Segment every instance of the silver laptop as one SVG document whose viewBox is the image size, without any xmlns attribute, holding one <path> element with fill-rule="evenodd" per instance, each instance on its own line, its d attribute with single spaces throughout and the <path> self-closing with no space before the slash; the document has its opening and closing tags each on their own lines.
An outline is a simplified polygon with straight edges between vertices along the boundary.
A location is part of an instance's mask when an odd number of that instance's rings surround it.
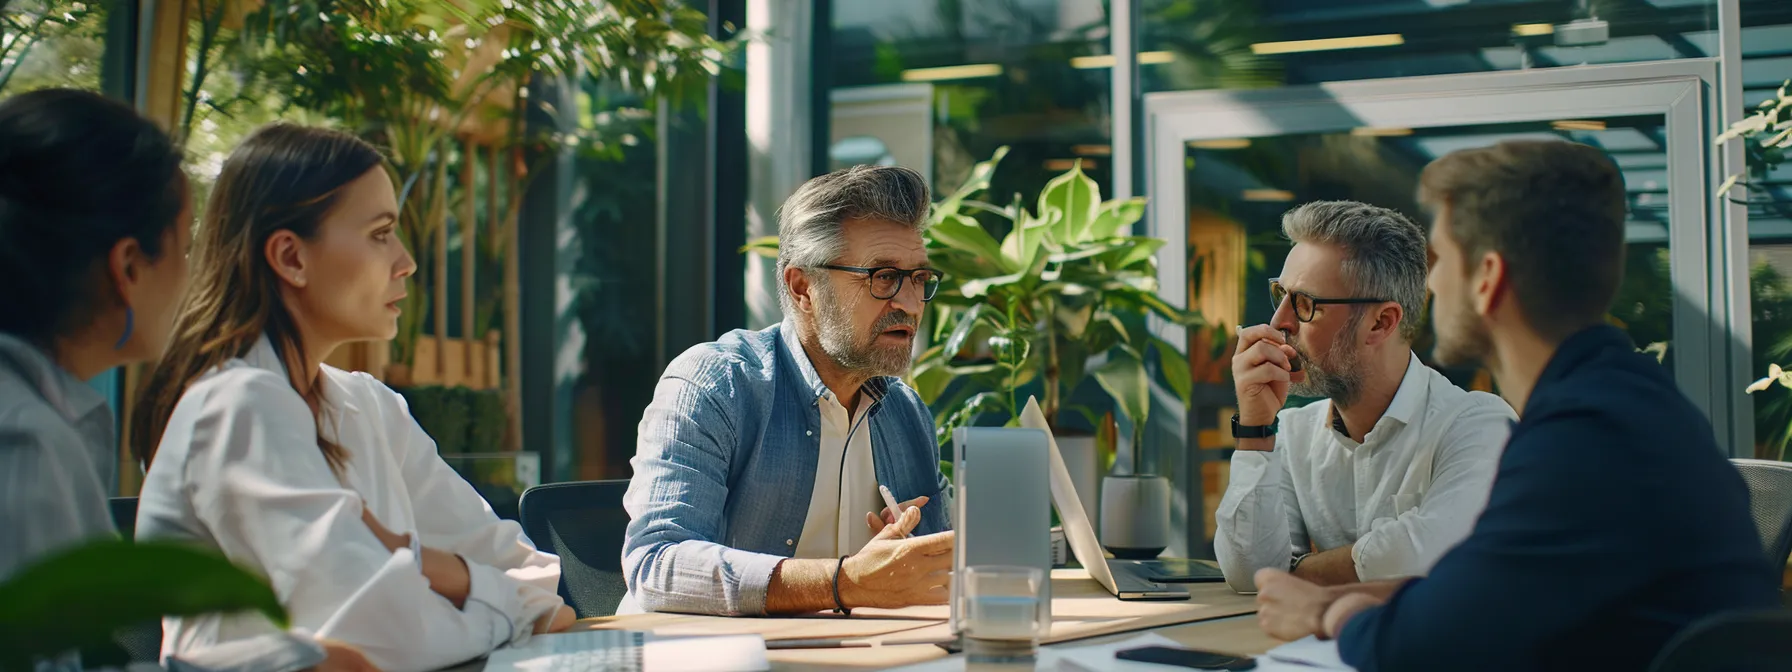
<svg viewBox="0 0 1792 672">
<path fill-rule="evenodd" d="M 1184 586 L 1153 581 L 1149 570 L 1136 561 L 1109 559 L 1105 557 L 1088 516 L 1081 504 L 1062 456 L 1036 399 L 1030 397 L 1020 416 L 1020 426 L 1044 431 L 1050 446 L 1050 482 L 1052 499 L 1059 512 L 1067 540 L 1074 556 L 1096 581 L 1121 600 L 1156 601 L 1187 600 L 1190 594 Z"/>
</svg>

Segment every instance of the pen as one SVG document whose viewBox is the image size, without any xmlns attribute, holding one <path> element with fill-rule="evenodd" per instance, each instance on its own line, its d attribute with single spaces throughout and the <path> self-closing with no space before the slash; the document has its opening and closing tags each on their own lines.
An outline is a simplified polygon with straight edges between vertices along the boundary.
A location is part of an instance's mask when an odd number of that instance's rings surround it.
<svg viewBox="0 0 1792 672">
<path fill-rule="evenodd" d="M 868 642 L 851 642 L 835 639 L 792 639 L 790 640 L 769 640 L 765 642 L 767 650 L 809 649 L 822 648 L 867 648 L 872 645 Z"/>
<path fill-rule="evenodd" d="M 903 512 L 899 506 L 891 491 L 885 486 L 880 484 L 878 487 L 880 493 L 886 505 L 891 512 L 893 517 L 899 520 Z M 908 537 L 905 533 L 903 536 Z"/>
</svg>

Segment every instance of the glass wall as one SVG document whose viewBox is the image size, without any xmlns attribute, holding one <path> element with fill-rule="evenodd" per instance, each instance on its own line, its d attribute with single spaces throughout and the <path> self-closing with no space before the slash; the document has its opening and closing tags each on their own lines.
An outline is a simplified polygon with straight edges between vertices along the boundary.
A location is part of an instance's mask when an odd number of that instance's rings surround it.
<svg viewBox="0 0 1792 672">
<path fill-rule="evenodd" d="M 1775 157 L 1763 150 L 1748 156 L 1750 173 L 1743 186 L 1728 193 L 1731 198 L 1749 202 L 1749 277 L 1753 354 L 1750 371 L 1764 377 L 1770 364 L 1792 365 L 1792 165 L 1768 166 Z M 1783 84 L 1792 77 L 1792 3 L 1765 1 L 1742 2 L 1743 102 L 1749 112 L 1763 102 L 1781 97 Z M 1792 391 L 1776 386 L 1752 395 L 1755 407 L 1755 458 L 1788 460 L 1787 441 L 1792 438 Z"/>
<path fill-rule="evenodd" d="M 825 65 L 831 75 L 833 104 L 831 161 L 846 164 L 883 161 L 921 170 L 940 189 L 958 185 L 975 162 L 987 159 L 1001 146 L 1011 147 L 990 194 L 1036 194 L 1046 181 L 1080 160 L 1084 170 L 1106 189 L 1110 173 L 1110 92 L 1113 58 L 1107 55 L 1108 18 L 1102 0 L 966 0 L 955 2 L 890 2 L 886 0 L 830 0 L 833 20 L 832 57 Z"/>
</svg>

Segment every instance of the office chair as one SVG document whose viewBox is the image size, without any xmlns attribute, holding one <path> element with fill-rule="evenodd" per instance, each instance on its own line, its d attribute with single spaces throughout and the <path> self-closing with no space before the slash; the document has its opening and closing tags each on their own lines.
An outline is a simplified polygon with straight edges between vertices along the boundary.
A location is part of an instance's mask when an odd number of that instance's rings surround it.
<svg viewBox="0 0 1792 672">
<path fill-rule="evenodd" d="M 1776 570 L 1783 570 L 1792 551 L 1792 463 L 1749 459 L 1732 459 L 1748 487 L 1751 513 L 1761 537 L 1769 561 Z"/>
<path fill-rule="evenodd" d="M 526 534 L 541 549 L 558 555 L 563 568 L 559 593 L 581 618 L 613 615 L 626 592 L 622 563 L 622 548 L 629 517 L 621 503 L 629 483 L 626 479 L 545 484 L 528 489 L 519 502 L 520 522 Z"/>
<path fill-rule="evenodd" d="M 1792 610 L 1770 609 L 1765 610 L 1728 612 L 1708 617 L 1688 627 L 1669 641 L 1650 668 L 1654 672 L 1748 672 L 1792 669 L 1792 624 Z"/>
<path fill-rule="evenodd" d="M 129 654 L 131 662 L 153 663 L 158 662 L 162 635 L 160 619 L 127 627 L 114 634 L 113 640 Z M 109 508 L 115 527 L 124 539 L 134 539 L 134 529 L 138 506 L 138 497 L 115 497 L 109 499 Z"/>
</svg>

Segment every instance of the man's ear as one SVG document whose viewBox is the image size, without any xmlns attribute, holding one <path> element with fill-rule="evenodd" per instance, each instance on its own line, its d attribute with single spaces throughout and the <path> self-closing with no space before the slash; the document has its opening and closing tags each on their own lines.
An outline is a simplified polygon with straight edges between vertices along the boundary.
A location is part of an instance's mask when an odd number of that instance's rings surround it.
<svg viewBox="0 0 1792 672">
<path fill-rule="evenodd" d="M 1509 287 L 1508 267 L 1502 255 L 1491 251 L 1482 255 L 1477 266 L 1473 281 L 1472 299 L 1477 313 L 1484 316 L 1490 315 L 1499 308 Z"/>
<path fill-rule="evenodd" d="M 807 273 L 801 268 L 792 266 L 784 268 L 783 277 L 789 292 L 793 306 L 800 311 L 807 314 L 814 312 L 814 299 L 812 295 L 813 286 Z"/>
<path fill-rule="evenodd" d="M 1374 314 L 1367 337 L 1367 343 L 1371 345 L 1377 344 L 1394 337 L 1398 334 L 1400 325 L 1404 315 L 1403 309 L 1398 303 L 1390 302 L 1379 307 Z"/>
<path fill-rule="evenodd" d="M 276 275 L 289 285 L 298 288 L 304 288 L 308 283 L 304 251 L 300 240 L 297 235 L 289 230 L 281 230 L 275 232 L 268 240 L 264 249 L 264 256 Z"/>
<path fill-rule="evenodd" d="M 136 238 L 127 236 L 115 243 L 106 258 L 107 272 L 117 296 L 126 307 L 131 305 L 139 278 L 138 265 L 147 262 L 148 258 L 140 243 Z"/>
</svg>

